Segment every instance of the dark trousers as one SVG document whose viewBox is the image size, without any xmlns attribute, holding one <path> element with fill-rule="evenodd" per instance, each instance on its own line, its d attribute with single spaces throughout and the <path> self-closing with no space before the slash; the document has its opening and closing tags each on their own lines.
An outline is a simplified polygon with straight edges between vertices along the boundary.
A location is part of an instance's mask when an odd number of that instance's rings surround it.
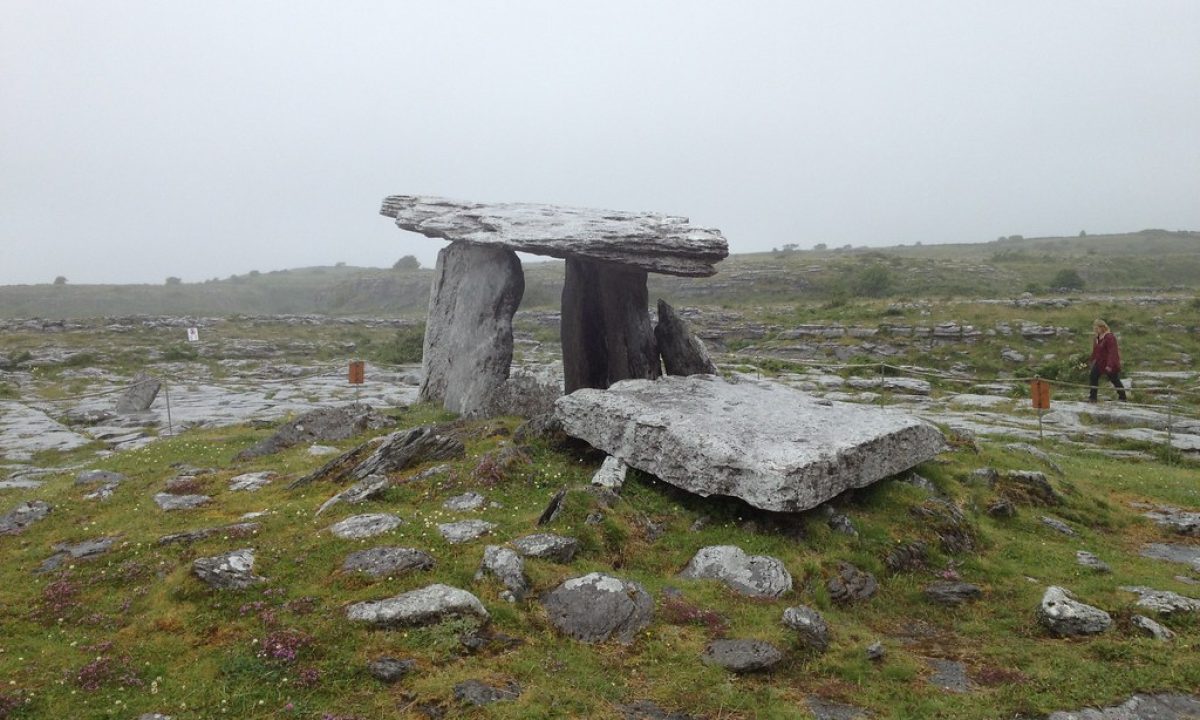
<svg viewBox="0 0 1200 720">
<path fill-rule="evenodd" d="M 1090 387 L 1089 400 L 1095 401 L 1097 398 L 1099 378 L 1102 374 L 1107 377 L 1118 391 L 1118 396 L 1121 401 L 1126 401 L 1127 399 L 1123 384 L 1121 383 L 1118 372 L 1104 373 L 1101 367 L 1097 364 L 1093 364 L 1091 368 L 1089 383 Z"/>
</svg>

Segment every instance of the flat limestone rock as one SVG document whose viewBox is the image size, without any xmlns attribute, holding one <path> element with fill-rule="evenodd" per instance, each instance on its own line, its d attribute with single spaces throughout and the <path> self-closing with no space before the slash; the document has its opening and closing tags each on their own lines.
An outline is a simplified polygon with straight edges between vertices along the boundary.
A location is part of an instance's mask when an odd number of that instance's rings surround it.
<svg viewBox="0 0 1200 720">
<path fill-rule="evenodd" d="M 794 512 L 811 509 L 848 489 L 863 487 L 932 458 L 942 449 L 945 440 L 934 426 L 904 413 L 823 400 L 778 384 L 748 381 L 734 384 L 710 375 L 622 381 L 605 390 L 583 388 L 556 401 L 556 413 L 567 433 L 673 485 L 703 496 L 720 495 L 735 496 L 763 510 Z"/>
<path fill-rule="evenodd" d="M 349 620 L 379 627 L 408 626 L 435 624 L 448 617 L 465 617 L 476 618 L 485 622 L 489 621 L 489 614 L 477 597 L 464 590 L 441 584 L 434 584 L 384 600 L 354 603 L 347 608 L 347 616 Z"/>
<path fill-rule="evenodd" d="M 373 513 L 351 516 L 330 526 L 329 531 L 337 537 L 345 539 L 362 539 L 386 533 L 403 524 L 403 520 L 394 514 L 382 513 Z"/>
<path fill-rule="evenodd" d="M 523 203 L 472 203 L 436 197 L 396 195 L 385 198 L 380 211 L 382 215 L 395 218 L 399 228 L 434 238 L 500 247 L 559 258 L 578 258 L 636 267 L 652 272 L 689 277 L 706 277 L 715 274 L 714 264 L 729 255 L 727 241 L 718 230 L 692 226 L 687 218 L 643 212 L 631 212 Z"/>
<path fill-rule="evenodd" d="M 1119 705 L 1098 709 L 1086 709 L 1068 712 L 1056 712 L 1049 715 L 1047 720 L 1186 720 L 1200 716 L 1200 696 L 1164 693 L 1155 695 L 1137 694 Z"/>
</svg>

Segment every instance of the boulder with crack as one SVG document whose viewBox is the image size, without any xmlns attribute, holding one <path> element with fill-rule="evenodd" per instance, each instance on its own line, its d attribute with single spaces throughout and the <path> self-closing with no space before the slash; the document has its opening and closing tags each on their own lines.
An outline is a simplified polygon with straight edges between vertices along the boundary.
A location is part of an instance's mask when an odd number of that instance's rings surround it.
<svg viewBox="0 0 1200 720">
<path fill-rule="evenodd" d="M 932 458 L 944 447 L 944 438 L 934 426 L 904 413 L 823 400 L 775 383 L 746 381 L 733 384 L 710 374 L 619 382 L 606 390 L 584 388 L 556 401 L 556 413 L 567 433 L 673 485 L 703 496 L 731 495 L 767 511 L 796 512 L 811 509 L 849 489 L 863 487 Z"/>
</svg>

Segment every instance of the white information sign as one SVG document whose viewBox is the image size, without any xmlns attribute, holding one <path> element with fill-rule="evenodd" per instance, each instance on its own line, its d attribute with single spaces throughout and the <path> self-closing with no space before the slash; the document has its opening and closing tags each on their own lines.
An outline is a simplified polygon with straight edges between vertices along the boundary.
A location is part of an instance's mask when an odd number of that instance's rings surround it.
<svg viewBox="0 0 1200 720">
<path fill-rule="evenodd" d="M 194 342 L 198 341 L 199 337 L 198 328 L 196 327 L 189 327 L 187 330 L 187 338 L 189 342 Z"/>
</svg>

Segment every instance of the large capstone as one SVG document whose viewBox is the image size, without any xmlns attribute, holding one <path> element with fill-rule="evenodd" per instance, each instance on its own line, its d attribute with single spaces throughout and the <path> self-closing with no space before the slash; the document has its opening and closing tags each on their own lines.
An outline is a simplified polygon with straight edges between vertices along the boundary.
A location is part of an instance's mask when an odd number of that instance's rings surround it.
<svg viewBox="0 0 1200 720">
<path fill-rule="evenodd" d="M 472 203 L 437 197 L 396 195 L 385 198 L 379 213 L 395 219 L 398 227 L 433 238 L 499 247 L 559 258 L 579 258 L 632 267 L 651 272 L 692 277 L 706 277 L 715 274 L 714 264 L 728 256 L 728 245 L 719 230 L 691 226 L 687 218 L 643 212 L 632 212 L 523 203 Z"/>
<path fill-rule="evenodd" d="M 601 642 L 614 638 L 625 644 L 631 643 L 638 632 L 650 623 L 653 613 L 653 600 L 647 591 L 638 583 L 598 573 L 592 573 L 586 576 L 569 579 L 545 597 L 544 603 L 550 622 L 562 633 L 587 643 Z"/>
<path fill-rule="evenodd" d="M 825 401 L 775 383 L 746 381 L 733 384 L 711 374 L 620 382 L 605 390 L 583 388 L 557 400 L 556 413 L 567 433 L 673 485 L 704 496 L 724 495 L 737 497 L 763 510 L 790 512 L 809 510 L 849 489 L 863 487 L 935 457 L 945 443 L 936 427 L 905 413 L 845 403 Z"/>
<path fill-rule="evenodd" d="M 421 400 L 442 403 L 447 410 L 464 415 L 475 415 L 483 410 L 490 397 L 508 378 L 513 349 L 512 320 L 524 291 L 524 277 L 517 254 L 508 249 L 455 242 L 440 251 L 430 297 L 422 360 L 424 377 L 420 390 Z"/>
</svg>

